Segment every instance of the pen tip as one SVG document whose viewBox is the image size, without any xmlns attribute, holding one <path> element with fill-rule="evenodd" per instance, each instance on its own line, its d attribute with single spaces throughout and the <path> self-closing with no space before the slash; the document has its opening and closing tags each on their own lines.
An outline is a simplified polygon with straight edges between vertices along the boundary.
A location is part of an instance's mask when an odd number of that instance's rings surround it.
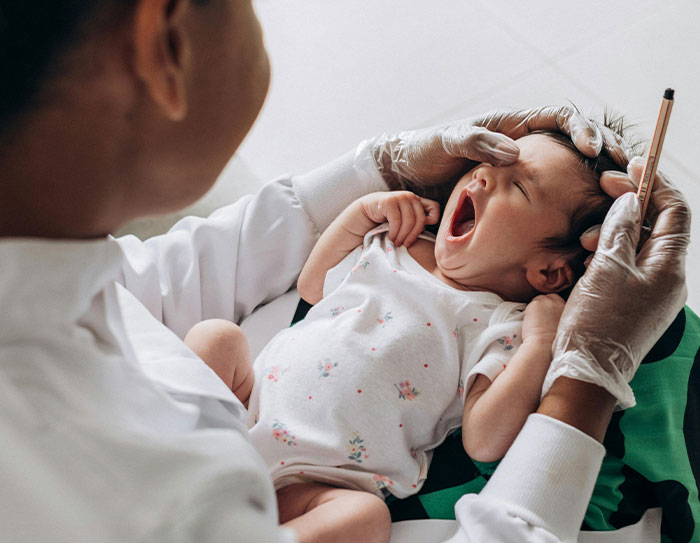
<svg viewBox="0 0 700 543">
<path fill-rule="evenodd" d="M 673 100 L 674 96 L 674 89 L 668 88 L 667 88 L 664 93 L 663 98 L 669 100 Z"/>
</svg>

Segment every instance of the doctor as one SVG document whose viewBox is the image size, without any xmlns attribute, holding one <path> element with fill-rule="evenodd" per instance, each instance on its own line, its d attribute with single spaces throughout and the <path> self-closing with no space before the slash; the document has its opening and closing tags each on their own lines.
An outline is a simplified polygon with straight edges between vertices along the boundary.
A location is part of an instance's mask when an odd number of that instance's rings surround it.
<svg viewBox="0 0 700 543">
<path fill-rule="evenodd" d="M 568 108 L 496 114 L 431 130 L 376 137 L 345 156 L 306 175 L 280 178 L 252 196 L 219 210 L 208 219 L 184 219 L 167 234 L 142 243 L 133 236 L 115 240 L 107 235 L 132 217 L 179 209 L 205 193 L 253 123 L 268 90 L 268 62 L 250 0 L 116 0 L 68 1 L 7 0 L 0 4 L 0 345 L 0 521 L 4 541 L 145 541 L 154 542 L 293 541 L 293 534 L 278 528 L 273 490 L 261 461 L 247 440 L 240 402 L 180 340 L 193 323 L 213 316 L 238 321 L 259 305 L 289 290 L 318 235 L 341 209 L 363 193 L 409 186 L 427 193 L 467 168 L 469 160 L 505 163 L 516 160 L 518 149 L 506 136 L 487 131 L 484 127 L 515 137 L 534 129 L 553 128 L 568 132 L 583 151 L 594 156 L 603 144 L 626 160 L 621 146 Z M 689 211 L 681 195 L 661 177 L 653 194 L 653 233 L 636 257 L 640 211 L 633 195 L 619 198 L 602 229 L 598 250 L 563 314 L 543 401 L 482 493 L 463 498 L 456 507 L 461 528 L 454 541 L 574 541 L 603 456 L 602 438 L 612 412 L 642 358 L 682 306 L 685 299 L 684 256 L 689 239 Z M 603 185 L 614 196 L 631 189 L 628 178 L 605 175 Z M 632 163 L 631 175 L 638 179 L 639 166 Z"/>
</svg>

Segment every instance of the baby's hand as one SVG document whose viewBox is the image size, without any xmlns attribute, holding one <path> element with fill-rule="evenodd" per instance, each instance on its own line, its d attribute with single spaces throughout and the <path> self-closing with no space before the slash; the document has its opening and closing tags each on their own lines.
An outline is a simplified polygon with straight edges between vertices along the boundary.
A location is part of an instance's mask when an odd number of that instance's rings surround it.
<svg viewBox="0 0 700 543">
<path fill-rule="evenodd" d="M 389 222 L 389 238 L 397 246 L 404 245 L 409 248 L 416 240 L 426 225 L 436 224 L 439 219 L 439 204 L 434 201 L 420 197 L 409 191 L 391 191 L 370 194 L 360 199 L 361 206 L 366 216 L 372 221 L 378 224 Z"/>
<path fill-rule="evenodd" d="M 524 314 L 522 333 L 524 343 L 532 343 L 536 342 L 551 346 L 555 337 L 560 318 L 566 302 L 557 294 L 538 295 L 527 305 Z"/>
</svg>

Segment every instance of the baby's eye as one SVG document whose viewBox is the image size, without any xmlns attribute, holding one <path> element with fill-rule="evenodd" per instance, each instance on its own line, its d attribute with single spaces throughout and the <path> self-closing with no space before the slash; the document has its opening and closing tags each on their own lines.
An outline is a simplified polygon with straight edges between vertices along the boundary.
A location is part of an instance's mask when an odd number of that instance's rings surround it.
<svg viewBox="0 0 700 543">
<path fill-rule="evenodd" d="M 530 201 L 529 197 L 523 186 L 521 182 L 516 180 L 515 182 L 514 182 L 516 186 L 522 193 L 526 198 L 529 202 Z"/>
</svg>

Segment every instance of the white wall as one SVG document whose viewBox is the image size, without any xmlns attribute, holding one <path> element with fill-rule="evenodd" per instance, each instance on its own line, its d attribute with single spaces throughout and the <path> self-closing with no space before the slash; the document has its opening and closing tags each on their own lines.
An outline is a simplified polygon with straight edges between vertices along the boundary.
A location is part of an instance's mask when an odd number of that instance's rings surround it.
<svg viewBox="0 0 700 543">
<path fill-rule="evenodd" d="M 523 2 L 497 0 L 255 0 L 254 4 L 262 23 L 273 70 L 271 90 L 261 116 L 237 156 L 261 182 L 284 172 L 302 172 L 333 158 L 379 132 L 428 125 L 505 106 L 525 107 L 572 101 L 585 113 L 600 114 L 605 106 L 626 114 L 642 137 L 650 139 L 664 88 L 676 88 L 676 99 L 660 166 L 686 194 L 693 208 L 700 209 L 700 179 L 692 161 L 698 156 L 700 133 L 700 4 L 695 0 L 574 1 L 534 0 Z M 700 309 L 700 224 L 694 220 L 688 265 L 691 308 Z"/>
</svg>

